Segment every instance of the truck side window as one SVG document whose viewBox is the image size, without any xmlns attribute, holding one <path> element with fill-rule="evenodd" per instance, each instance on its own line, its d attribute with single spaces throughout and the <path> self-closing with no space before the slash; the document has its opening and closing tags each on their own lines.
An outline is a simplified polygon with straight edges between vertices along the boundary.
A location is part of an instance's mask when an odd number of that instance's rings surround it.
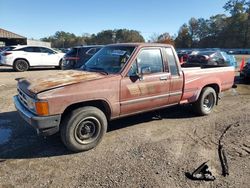
<svg viewBox="0 0 250 188">
<path fill-rule="evenodd" d="M 165 50 L 166 54 L 169 67 L 169 69 L 171 73 L 171 75 L 176 76 L 174 75 L 179 75 L 178 70 L 176 63 L 176 62 L 173 52 L 171 48 L 165 48 Z"/>
<path fill-rule="evenodd" d="M 140 74 L 140 72 L 142 68 L 149 68 L 147 69 L 151 72 L 149 73 L 154 73 L 163 72 L 163 63 L 160 49 L 143 49 L 139 54 L 136 59 L 137 62 L 134 62 L 129 72 L 128 76 L 135 75 L 137 70 Z"/>
</svg>

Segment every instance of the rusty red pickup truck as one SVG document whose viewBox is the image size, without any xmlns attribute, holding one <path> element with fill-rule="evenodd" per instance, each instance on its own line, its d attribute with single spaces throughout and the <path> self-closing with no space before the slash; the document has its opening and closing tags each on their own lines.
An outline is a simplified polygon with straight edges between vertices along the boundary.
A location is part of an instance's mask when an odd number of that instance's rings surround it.
<svg viewBox="0 0 250 188">
<path fill-rule="evenodd" d="M 19 78 L 17 86 L 18 93 L 14 98 L 14 102 L 17 110 L 23 119 L 35 128 L 37 132 L 47 136 L 60 132 L 62 141 L 68 149 L 75 152 L 84 151 L 94 148 L 102 139 L 107 129 L 109 121 L 126 116 L 167 107 L 173 105 L 190 103 L 195 111 L 199 115 L 208 115 L 218 103 L 220 93 L 231 88 L 234 82 L 235 71 L 233 67 L 197 67 L 181 68 L 175 49 L 171 45 L 159 44 L 152 44 L 130 43 L 128 44 L 114 44 L 108 45 L 103 48 L 96 54 L 83 66 L 77 70 L 59 71 L 46 77 L 38 77 L 34 79 L 24 78 Z"/>
</svg>

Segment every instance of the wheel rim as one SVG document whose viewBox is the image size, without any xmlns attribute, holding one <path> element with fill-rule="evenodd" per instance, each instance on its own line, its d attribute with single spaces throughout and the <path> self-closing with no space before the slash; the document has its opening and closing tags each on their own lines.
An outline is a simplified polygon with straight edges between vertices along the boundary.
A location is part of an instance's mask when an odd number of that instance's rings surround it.
<svg viewBox="0 0 250 188">
<path fill-rule="evenodd" d="M 24 61 L 19 61 L 17 64 L 18 71 L 19 70 L 26 70 L 27 68 L 27 63 Z"/>
<path fill-rule="evenodd" d="M 99 121 L 99 120 L 94 117 L 87 117 L 79 122 L 75 128 L 74 135 L 77 142 L 81 144 L 88 144 L 94 142 L 98 137 L 101 129 L 101 125 Z"/>
<path fill-rule="evenodd" d="M 213 93 L 208 93 L 210 94 L 206 95 L 203 101 L 203 108 L 207 111 L 209 111 L 213 108 L 215 100 Z"/>
</svg>

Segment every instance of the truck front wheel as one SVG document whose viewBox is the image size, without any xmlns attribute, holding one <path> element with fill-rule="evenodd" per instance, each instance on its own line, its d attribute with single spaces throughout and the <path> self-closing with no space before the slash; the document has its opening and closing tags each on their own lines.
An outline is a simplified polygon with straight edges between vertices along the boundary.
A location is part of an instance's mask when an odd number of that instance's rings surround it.
<svg viewBox="0 0 250 188">
<path fill-rule="evenodd" d="M 217 97 L 215 90 L 211 87 L 206 87 L 204 88 L 203 88 L 199 97 L 197 101 L 194 104 L 193 103 L 195 112 L 199 115 L 207 115 L 211 113 L 216 103 Z"/>
<path fill-rule="evenodd" d="M 73 111 L 64 119 L 62 123 L 60 132 L 61 134 L 61 138 L 65 146 L 70 150 L 74 152 L 78 152 L 90 150 L 98 145 L 106 132 L 107 128 L 107 119 L 105 115 L 102 111 L 95 107 L 89 106 L 85 107 L 79 108 Z"/>
</svg>

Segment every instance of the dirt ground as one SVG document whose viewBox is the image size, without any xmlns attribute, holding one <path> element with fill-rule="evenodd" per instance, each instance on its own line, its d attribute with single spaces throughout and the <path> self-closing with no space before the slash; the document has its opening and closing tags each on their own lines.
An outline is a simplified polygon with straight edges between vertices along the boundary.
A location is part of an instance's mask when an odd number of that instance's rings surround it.
<svg viewBox="0 0 250 188">
<path fill-rule="evenodd" d="M 250 91 L 250 85 L 239 83 L 237 88 L 222 94 L 222 98 L 212 114 L 204 117 L 196 117 L 189 106 L 178 106 L 158 111 L 162 118 L 158 118 L 154 112 L 122 119 L 111 122 L 108 131 L 100 145 L 91 151 L 74 154 L 67 151 L 61 142 L 58 135 L 46 138 L 37 136 L 35 131 L 20 118 L 13 105 L 12 98 L 16 93 L 16 83 L 15 78 L 29 76 L 44 75 L 57 70 L 34 70 L 22 73 L 17 73 L 6 67 L 0 67 L 0 187 L 120 187 L 227 187 L 248 188 L 250 184 Z M 184 174 L 192 171 L 206 160 L 216 180 L 210 182 L 189 180 Z M 229 169 L 229 176 L 225 177 L 221 175 L 222 171 L 218 153 L 218 140 L 225 129 L 231 124 L 236 124 L 240 126 L 233 125 L 226 133 L 222 141 L 227 157 Z"/>
</svg>

